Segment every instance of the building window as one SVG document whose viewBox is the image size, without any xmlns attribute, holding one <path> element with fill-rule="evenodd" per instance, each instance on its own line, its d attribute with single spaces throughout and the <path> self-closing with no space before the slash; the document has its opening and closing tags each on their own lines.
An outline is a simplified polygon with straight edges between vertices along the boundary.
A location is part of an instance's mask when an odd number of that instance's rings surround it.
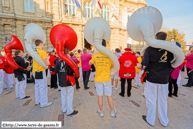
<svg viewBox="0 0 193 129">
<path fill-rule="evenodd" d="M 93 7 L 91 2 L 85 2 L 84 7 L 84 17 L 87 18 L 92 18 L 93 17 L 94 7 Z"/>
<path fill-rule="evenodd" d="M 46 11 L 49 12 L 50 12 L 50 8 L 51 4 L 50 6 L 50 1 L 47 1 L 46 4 Z"/>
<path fill-rule="evenodd" d="M 24 0 L 25 10 L 25 12 L 34 12 L 34 1 L 32 0 Z"/>
<path fill-rule="evenodd" d="M 70 16 L 75 16 L 76 14 L 76 6 L 74 2 L 71 1 L 73 0 L 65 0 L 65 15 Z"/>
<path fill-rule="evenodd" d="M 103 5 L 102 7 L 102 11 L 101 15 L 102 13 L 102 18 L 107 19 L 105 20 L 109 21 L 109 7 L 107 5 Z"/>
</svg>

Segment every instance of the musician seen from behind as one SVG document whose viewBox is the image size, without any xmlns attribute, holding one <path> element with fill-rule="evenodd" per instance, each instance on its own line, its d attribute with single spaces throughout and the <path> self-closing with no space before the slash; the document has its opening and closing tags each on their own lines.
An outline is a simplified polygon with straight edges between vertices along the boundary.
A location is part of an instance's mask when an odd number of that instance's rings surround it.
<svg viewBox="0 0 193 129">
<path fill-rule="evenodd" d="M 75 115 L 79 112 L 75 110 L 73 110 L 73 103 L 74 89 L 75 81 L 74 72 L 70 66 L 65 62 L 63 60 L 59 59 L 56 63 L 55 71 L 58 76 L 59 80 L 59 85 L 61 88 L 61 100 L 62 106 L 61 108 L 63 113 L 67 112 L 67 116 Z M 64 54 L 67 56 L 69 56 L 69 49 L 65 47 L 64 50 Z M 75 62 L 75 61 L 73 58 L 72 60 Z"/>
</svg>

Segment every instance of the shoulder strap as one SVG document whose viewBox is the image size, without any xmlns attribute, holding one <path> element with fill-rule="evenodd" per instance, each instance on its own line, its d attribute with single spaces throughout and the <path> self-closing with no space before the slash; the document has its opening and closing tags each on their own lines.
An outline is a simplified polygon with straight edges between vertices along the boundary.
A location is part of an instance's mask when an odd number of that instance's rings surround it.
<svg viewBox="0 0 193 129">
<path fill-rule="evenodd" d="M 149 69 L 144 70 L 148 73 L 159 61 L 163 54 L 162 52 L 158 57 L 156 61 L 153 63 L 152 67 L 149 68 L 148 66 Z M 165 51 L 164 52 L 165 54 Z M 154 53 L 153 52 L 153 54 L 154 54 Z"/>
</svg>

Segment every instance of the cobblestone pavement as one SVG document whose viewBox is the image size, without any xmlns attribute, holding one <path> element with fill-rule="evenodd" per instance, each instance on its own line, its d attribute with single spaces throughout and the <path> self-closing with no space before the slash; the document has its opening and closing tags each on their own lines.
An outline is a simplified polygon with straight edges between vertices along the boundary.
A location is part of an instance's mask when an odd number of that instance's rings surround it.
<svg viewBox="0 0 193 129">
<path fill-rule="evenodd" d="M 54 103 L 50 106 L 45 108 L 40 108 L 39 106 L 35 106 L 34 84 L 28 84 L 26 90 L 26 95 L 32 96 L 28 99 L 20 100 L 16 98 L 14 88 L 11 90 L 4 90 L 0 97 L 0 121 L 62 121 L 63 125 L 63 128 L 68 129 L 125 129 L 147 129 L 156 128 L 154 129 L 164 128 L 171 129 L 169 128 L 178 129 L 193 129 L 193 88 L 188 88 L 180 86 L 179 91 L 178 97 L 168 98 L 168 111 L 169 123 L 167 127 L 163 127 L 160 123 L 157 115 L 155 124 L 154 128 L 150 126 L 142 120 L 142 115 L 146 115 L 147 111 L 145 103 L 145 98 L 141 94 L 143 91 L 143 85 L 137 88 L 132 88 L 132 94 L 130 98 L 126 97 L 123 98 L 119 96 L 120 88 L 120 81 L 119 84 L 119 90 L 117 91 L 113 90 L 113 98 L 115 107 L 118 112 L 116 118 L 112 118 L 110 115 L 110 109 L 108 105 L 107 99 L 108 98 L 104 97 L 104 117 L 102 118 L 96 113 L 98 109 L 97 98 L 96 92 L 94 86 L 94 82 L 89 82 L 90 90 L 84 90 L 83 86 L 81 81 L 80 86 L 82 87 L 78 90 L 75 90 L 74 95 L 74 109 L 80 112 L 76 115 L 72 117 L 62 113 L 61 109 L 61 105 L 60 92 L 56 89 L 52 89 L 48 88 L 48 99 Z M 183 71 L 182 76 L 182 80 L 181 84 L 185 84 L 187 80 L 183 78 L 187 75 Z"/>
</svg>

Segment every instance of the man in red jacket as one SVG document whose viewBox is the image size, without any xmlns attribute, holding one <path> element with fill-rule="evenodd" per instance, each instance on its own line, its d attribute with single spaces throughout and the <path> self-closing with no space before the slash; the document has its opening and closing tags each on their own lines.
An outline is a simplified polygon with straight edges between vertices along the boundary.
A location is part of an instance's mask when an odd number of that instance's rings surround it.
<svg viewBox="0 0 193 129">
<path fill-rule="evenodd" d="M 4 84 L 6 89 L 12 89 L 13 87 L 13 80 L 14 72 L 14 68 L 13 68 L 8 64 L 6 60 L 5 59 L 6 63 L 6 66 L 5 64 L 3 71 L 4 69 Z M 13 59 L 14 61 L 14 58 Z"/>
<path fill-rule="evenodd" d="M 49 59 L 50 65 L 49 65 L 51 77 L 51 88 L 57 89 L 58 88 L 57 83 L 57 77 L 55 73 L 55 65 L 54 61 L 57 59 L 56 54 L 56 53 L 52 47 L 52 51 L 50 53 L 50 58 Z"/>
<path fill-rule="evenodd" d="M 131 84 L 132 80 L 135 76 L 135 66 L 136 66 L 138 62 L 136 57 L 135 56 L 131 51 L 133 51 L 129 48 L 125 48 L 125 53 L 123 53 L 121 57 L 118 59 L 120 64 L 119 76 L 121 79 L 121 93 L 118 94 L 123 97 L 124 97 L 125 91 L 125 80 L 127 80 L 128 87 L 127 88 L 127 94 L 129 98 L 131 95 L 131 86 L 132 88 Z"/>
<path fill-rule="evenodd" d="M 4 74 L 3 70 L 5 65 L 5 57 L 3 57 L 0 53 L 0 95 L 3 91 L 3 82 Z"/>
</svg>

